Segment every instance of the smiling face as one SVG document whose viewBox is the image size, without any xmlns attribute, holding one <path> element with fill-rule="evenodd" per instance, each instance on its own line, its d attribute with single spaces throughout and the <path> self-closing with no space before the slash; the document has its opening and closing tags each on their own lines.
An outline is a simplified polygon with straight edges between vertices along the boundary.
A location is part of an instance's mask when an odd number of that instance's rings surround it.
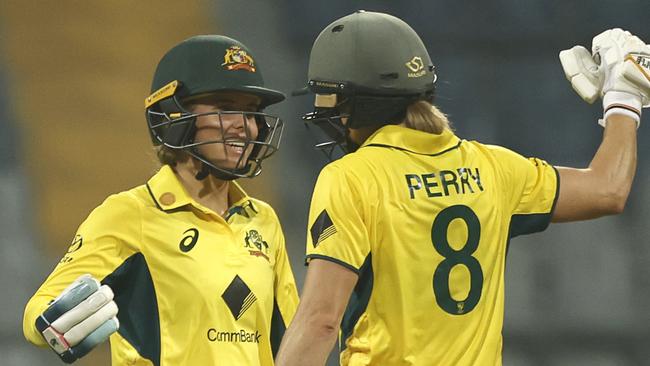
<svg viewBox="0 0 650 366">
<path fill-rule="evenodd" d="M 200 155 L 207 159 L 216 166 L 227 169 L 240 169 L 245 167 L 249 156 L 255 145 L 249 142 L 257 139 L 259 131 L 254 115 L 245 113 L 258 111 L 260 100 L 257 96 L 238 92 L 221 92 L 194 98 L 187 103 L 187 110 L 199 115 L 196 120 L 196 130 L 194 143 L 203 143 L 196 148 Z"/>
</svg>

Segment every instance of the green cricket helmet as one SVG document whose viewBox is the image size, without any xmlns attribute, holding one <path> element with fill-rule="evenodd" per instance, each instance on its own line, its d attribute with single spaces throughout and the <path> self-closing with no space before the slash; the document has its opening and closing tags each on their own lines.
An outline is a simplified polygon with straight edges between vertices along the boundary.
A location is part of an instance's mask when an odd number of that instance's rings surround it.
<svg viewBox="0 0 650 366">
<path fill-rule="evenodd" d="M 434 66 L 427 50 L 417 33 L 406 23 L 398 18 L 388 14 L 360 10 L 331 23 L 322 31 L 313 44 L 309 61 L 307 89 L 316 94 L 315 111 L 302 117 L 307 121 L 314 122 L 335 140 L 328 142 L 327 146 L 338 145 L 349 151 L 352 146 L 345 146 L 345 137 L 340 134 L 348 129 L 399 123 L 404 119 L 407 106 L 418 100 L 433 101 L 436 77 Z M 341 124 L 340 117 L 348 117 L 347 126 Z"/>
<path fill-rule="evenodd" d="M 150 95 L 145 100 L 146 117 L 151 137 L 154 145 L 163 145 L 171 149 L 184 151 L 204 163 L 204 168 L 196 178 L 202 179 L 210 173 L 221 179 L 234 179 L 242 177 L 253 177 L 261 173 L 261 162 L 278 150 L 284 123 L 277 117 L 262 112 L 265 107 L 282 101 L 285 97 L 283 93 L 264 87 L 264 82 L 260 68 L 249 49 L 239 41 L 220 35 L 202 35 L 189 38 L 180 43 L 167 52 L 160 61 L 154 74 Z M 247 138 L 242 141 L 235 141 L 224 138 L 218 140 L 198 143 L 194 141 L 196 117 L 211 114 L 218 115 L 220 122 L 223 116 L 237 114 L 245 118 L 254 118 L 258 128 L 258 136 L 254 138 L 246 131 Z M 193 113 L 186 109 L 187 101 L 203 96 L 221 92 L 238 92 L 257 96 L 260 101 L 258 111 L 223 111 L 199 114 Z M 211 143 L 230 144 L 252 149 L 247 161 L 240 161 L 234 169 L 221 166 L 203 156 L 198 150 L 198 146 Z"/>
</svg>

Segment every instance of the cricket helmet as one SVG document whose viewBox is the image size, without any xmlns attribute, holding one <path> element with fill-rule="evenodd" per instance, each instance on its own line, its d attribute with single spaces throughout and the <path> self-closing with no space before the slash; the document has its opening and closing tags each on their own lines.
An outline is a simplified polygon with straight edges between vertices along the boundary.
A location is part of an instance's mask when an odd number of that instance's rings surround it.
<svg viewBox="0 0 650 366">
<path fill-rule="evenodd" d="M 310 55 L 308 73 L 308 90 L 316 94 L 316 109 L 303 118 L 314 122 L 328 134 L 340 136 L 340 131 L 352 128 L 400 123 L 405 116 L 407 106 L 418 100 L 433 101 L 436 77 L 434 65 L 420 37 L 407 23 L 398 18 L 388 14 L 361 10 L 337 20 L 328 25 L 315 40 Z M 343 127 L 340 121 L 340 117 L 348 117 L 347 125 Z"/>
<path fill-rule="evenodd" d="M 145 100 L 147 125 L 154 145 L 162 145 L 174 150 L 182 150 L 204 163 L 203 176 L 197 179 L 203 179 L 209 172 L 222 179 L 231 179 L 257 176 L 261 170 L 261 162 L 278 150 L 284 123 L 277 117 L 262 112 L 265 107 L 282 101 L 285 97 L 283 93 L 265 87 L 261 70 L 248 48 L 240 42 L 231 38 L 219 35 L 202 35 L 189 38 L 176 45 L 163 56 L 155 71 L 151 87 L 151 93 Z M 237 114 L 255 118 L 259 132 L 257 138 L 247 138 L 244 142 L 246 147 L 252 146 L 252 151 L 247 160 L 234 169 L 221 167 L 198 153 L 198 145 L 209 143 L 230 143 L 224 140 L 197 143 L 194 141 L 196 117 L 207 114 Z M 260 100 L 259 109 L 255 111 L 227 111 L 199 114 L 195 114 L 186 109 L 186 102 L 198 97 L 220 92 L 239 92 L 257 96 Z"/>
</svg>

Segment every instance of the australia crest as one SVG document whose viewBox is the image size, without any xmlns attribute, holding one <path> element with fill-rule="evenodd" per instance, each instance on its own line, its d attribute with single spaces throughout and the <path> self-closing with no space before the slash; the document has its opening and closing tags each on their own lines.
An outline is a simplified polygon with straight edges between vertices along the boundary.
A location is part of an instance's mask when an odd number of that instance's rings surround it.
<svg viewBox="0 0 650 366">
<path fill-rule="evenodd" d="M 264 241 L 260 233 L 256 230 L 250 230 L 246 232 L 245 241 L 245 248 L 248 249 L 250 255 L 255 256 L 262 257 L 268 261 L 269 261 L 268 252 L 269 254 L 269 247 L 268 242 Z"/>
<path fill-rule="evenodd" d="M 247 51 L 238 46 L 233 45 L 228 48 L 224 56 L 224 61 L 221 65 L 228 70 L 245 70 L 251 72 L 256 72 L 253 58 L 247 53 Z"/>
</svg>

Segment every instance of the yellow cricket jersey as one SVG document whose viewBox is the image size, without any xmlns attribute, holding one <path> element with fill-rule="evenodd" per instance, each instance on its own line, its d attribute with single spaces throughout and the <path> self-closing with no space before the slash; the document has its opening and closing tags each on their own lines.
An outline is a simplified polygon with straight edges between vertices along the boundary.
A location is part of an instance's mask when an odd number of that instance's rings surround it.
<svg viewBox="0 0 650 366">
<path fill-rule="evenodd" d="M 296 287 L 286 252 L 283 234 L 276 214 L 268 204 L 247 196 L 235 182 L 230 183 L 229 199 L 232 205 L 225 219 L 196 202 L 187 194 L 169 166 L 164 166 L 147 184 L 109 197 L 104 203 L 94 210 L 80 227 L 67 253 L 26 306 L 23 325 L 26 338 L 37 345 L 46 346 L 34 325 L 36 319 L 65 287 L 82 274 L 89 273 L 113 289 L 119 310 L 120 330 L 110 337 L 112 365 L 273 365 L 273 358 L 285 329 L 294 315 L 298 300 Z"/>
<path fill-rule="evenodd" d="M 322 259 L 333 261 L 358 273 L 359 278 L 341 323 L 341 365 L 501 365 L 505 259 L 509 240 L 515 236 L 544 230 L 548 226 L 558 192 L 558 178 L 554 168 L 539 159 L 527 159 L 507 149 L 459 139 L 450 130 L 436 135 L 391 125 L 380 129 L 367 140 L 358 151 L 326 166 L 320 174 L 312 197 L 307 245 L 307 260 Z"/>
</svg>

